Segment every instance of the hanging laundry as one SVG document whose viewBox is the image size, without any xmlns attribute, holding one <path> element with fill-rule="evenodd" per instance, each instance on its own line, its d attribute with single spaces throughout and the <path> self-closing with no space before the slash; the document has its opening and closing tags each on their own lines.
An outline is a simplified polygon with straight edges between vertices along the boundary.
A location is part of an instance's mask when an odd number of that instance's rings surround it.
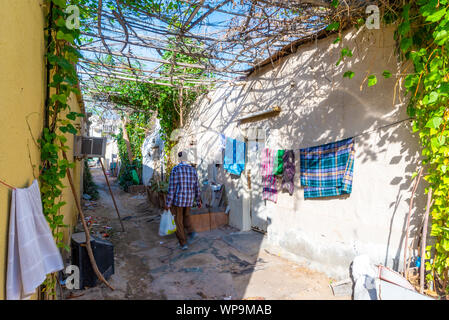
<svg viewBox="0 0 449 320">
<path fill-rule="evenodd" d="M 223 134 L 219 134 L 218 139 L 218 143 L 214 143 L 213 147 L 212 148 L 212 153 L 210 159 L 211 159 L 211 163 L 216 164 L 223 164 L 223 151 L 225 150 L 226 144 L 226 138 Z"/>
<path fill-rule="evenodd" d="M 6 289 L 6 296 L 8 300 L 28 299 L 35 292 L 36 288 L 44 282 L 47 274 L 62 270 L 64 266 L 61 255 L 56 245 L 51 231 L 43 214 L 41 198 L 38 182 L 36 179 L 29 188 L 19 189 L 12 190 L 12 195 L 9 228 L 8 257 Z"/>
<path fill-rule="evenodd" d="M 282 185 L 282 189 L 288 191 L 290 195 L 292 195 L 294 191 L 294 187 L 295 165 L 295 160 L 294 151 L 292 150 L 285 150 L 285 152 L 283 155 L 283 175 L 282 177 L 283 181 Z"/>
<path fill-rule="evenodd" d="M 268 200 L 272 201 L 276 203 L 277 201 L 277 184 L 276 186 L 277 181 L 276 177 L 273 173 L 274 158 L 275 154 L 274 150 L 266 148 L 262 150 L 261 161 L 261 170 L 263 190 L 262 195 L 262 200 Z"/>
<path fill-rule="evenodd" d="M 226 137 L 226 143 L 224 161 L 223 168 L 232 174 L 236 175 L 240 175 L 244 169 L 245 165 L 245 160 L 246 146 L 245 142 L 230 138 Z"/>
<path fill-rule="evenodd" d="M 312 198 L 334 196 L 345 194 L 350 194 L 352 190 L 352 185 L 354 158 L 354 138 L 351 138 L 315 147 L 300 149 L 300 163 L 301 185 L 304 186 L 304 194 L 305 198 Z"/>
<path fill-rule="evenodd" d="M 274 160 L 273 173 L 275 175 L 282 175 L 283 171 L 283 156 L 285 152 L 285 150 L 278 150 L 275 154 Z"/>
<path fill-rule="evenodd" d="M 226 145 L 226 138 L 224 134 L 220 134 L 219 139 L 219 148 L 223 150 L 225 149 Z"/>
</svg>

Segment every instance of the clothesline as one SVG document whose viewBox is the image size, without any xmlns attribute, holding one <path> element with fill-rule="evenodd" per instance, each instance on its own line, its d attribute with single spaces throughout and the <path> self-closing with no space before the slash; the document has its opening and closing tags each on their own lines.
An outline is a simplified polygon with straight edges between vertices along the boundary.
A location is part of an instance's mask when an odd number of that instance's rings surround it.
<svg viewBox="0 0 449 320">
<path fill-rule="evenodd" d="M 399 120 L 398 121 L 388 124 L 384 125 L 380 127 L 369 130 L 364 131 L 356 135 L 352 136 L 354 138 L 360 137 L 360 136 L 377 131 L 388 127 L 396 125 L 409 120 L 413 120 L 414 118 L 412 117 L 410 117 L 405 119 Z"/>
<path fill-rule="evenodd" d="M 366 134 L 369 133 L 376 132 L 374 131 L 380 130 L 387 127 L 393 126 L 400 123 L 410 120 L 415 119 L 411 117 L 409 118 L 400 120 L 393 123 L 388 124 L 374 129 L 368 130 L 365 131 L 357 135 L 353 136 L 355 138 Z"/>
<path fill-rule="evenodd" d="M 366 134 L 372 133 L 379 130 L 392 126 L 399 124 L 406 121 L 414 119 L 415 118 L 410 117 L 410 118 L 403 119 L 389 124 L 384 125 L 380 127 L 369 130 L 364 131 L 356 135 L 352 136 L 354 139 L 358 137 L 362 136 Z"/>
<path fill-rule="evenodd" d="M 301 185 L 304 186 L 304 198 L 317 198 L 322 197 L 337 196 L 351 193 L 355 150 L 354 145 L 355 138 L 370 133 L 414 119 L 412 117 L 384 125 L 374 129 L 364 131 L 352 137 L 339 141 L 312 147 L 302 148 L 300 150 Z M 261 154 L 261 165 L 263 190 L 262 199 L 277 202 L 277 175 L 283 175 L 283 182 L 285 177 L 286 182 L 293 180 L 295 170 L 295 166 L 293 163 L 292 168 L 288 168 L 289 164 L 286 158 L 284 158 L 285 150 L 276 150 L 269 148 L 265 148 Z M 232 149 L 234 156 L 228 156 L 229 162 L 233 164 L 236 162 L 235 151 L 236 140 L 226 137 L 226 140 L 233 140 L 233 147 L 229 147 L 228 142 L 225 147 L 225 154 L 228 153 L 228 149 Z M 294 155 L 293 150 L 288 150 L 292 158 L 290 161 L 294 163 Z M 243 157 L 241 165 L 242 172 L 244 169 L 245 157 Z M 282 189 L 288 188 L 288 184 L 283 184 Z M 290 196 L 294 191 L 289 189 Z M 241 171 L 234 173 L 239 175 Z M 245 142 L 239 142 L 245 145 Z M 287 168 L 289 171 L 284 172 Z"/>
<path fill-rule="evenodd" d="M 410 120 L 414 119 L 410 117 L 410 118 L 403 119 L 377 128 L 370 130 L 368 130 L 354 136 L 352 137 L 356 138 L 366 134 L 374 132 L 378 130 L 384 129 L 385 128 Z M 2 184 L 11 189 L 15 190 L 16 188 L 12 186 L 1 180 L 0 179 L 0 184 Z"/>
<path fill-rule="evenodd" d="M 3 181 L 1 180 L 0 179 L 0 183 L 11 189 L 15 190 L 16 188 L 12 186 L 11 186 Z"/>
</svg>

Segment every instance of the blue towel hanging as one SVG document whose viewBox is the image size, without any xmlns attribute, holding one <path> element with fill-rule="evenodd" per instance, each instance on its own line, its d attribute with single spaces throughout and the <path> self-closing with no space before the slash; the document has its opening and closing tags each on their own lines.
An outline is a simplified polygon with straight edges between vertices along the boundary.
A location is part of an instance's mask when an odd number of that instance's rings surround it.
<svg viewBox="0 0 449 320">
<path fill-rule="evenodd" d="M 225 151 L 224 162 L 223 166 L 225 170 L 232 174 L 236 175 L 240 175 L 244 169 L 245 165 L 245 160 L 246 146 L 245 142 L 230 138 L 226 137 L 226 144 Z"/>
</svg>

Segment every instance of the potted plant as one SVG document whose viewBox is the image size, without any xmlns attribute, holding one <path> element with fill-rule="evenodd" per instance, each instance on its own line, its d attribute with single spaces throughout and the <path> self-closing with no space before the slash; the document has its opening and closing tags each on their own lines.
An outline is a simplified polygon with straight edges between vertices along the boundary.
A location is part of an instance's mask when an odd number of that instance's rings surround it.
<svg viewBox="0 0 449 320">
<path fill-rule="evenodd" d="M 151 184 L 149 188 L 152 194 L 151 195 L 152 199 L 149 200 L 154 204 L 157 205 L 161 208 L 163 208 L 165 203 L 166 196 L 168 192 L 168 185 L 169 185 L 168 181 L 166 181 L 160 180 L 156 178 L 151 180 Z"/>
</svg>

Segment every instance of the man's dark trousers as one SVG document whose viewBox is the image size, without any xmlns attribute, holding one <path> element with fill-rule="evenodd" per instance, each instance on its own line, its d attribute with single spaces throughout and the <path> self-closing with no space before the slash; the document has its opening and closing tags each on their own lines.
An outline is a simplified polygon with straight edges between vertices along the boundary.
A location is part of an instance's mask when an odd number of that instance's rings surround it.
<svg viewBox="0 0 449 320">
<path fill-rule="evenodd" d="M 181 246 L 183 246 L 188 243 L 187 242 L 187 234 L 191 233 L 193 231 L 192 226 L 191 226 L 189 217 L 190 213 L 190 207 L 181 207 L 173 206 L 170 208 L 175 220 L 176 228 L 176 235 L 178 239 Z"/>
</svg>

